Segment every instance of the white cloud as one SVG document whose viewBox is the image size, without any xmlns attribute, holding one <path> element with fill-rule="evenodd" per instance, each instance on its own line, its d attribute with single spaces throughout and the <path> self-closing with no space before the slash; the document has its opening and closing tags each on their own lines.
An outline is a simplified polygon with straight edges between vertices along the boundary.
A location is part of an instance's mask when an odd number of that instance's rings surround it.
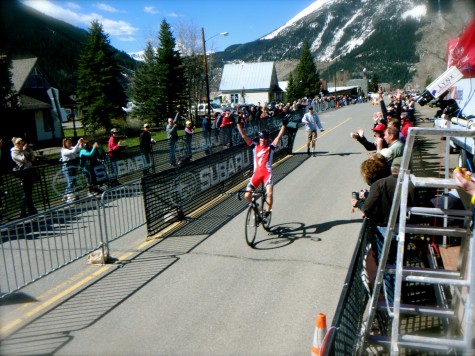
<svg viewBox="0 0 475 356">
<path fill-rule="evenodd" d="M 117 39 L 122 42 L 133 42 L 137 40 L 134 37 L 130 36 L 126 37 L 118 37 Z"/>
<path fill-rule="evenodd" d="M 134 27 L 129 23 L 124 21 L 120 21 L 102 18 L 104 19 L 98 21 L 102 23 L 105 32 L 109 33 L 111 35 L 131 35 L 135 33 L 139 30 L 138 28 Z"/>
<path fill-rule="evenodd" d="M 81 6 L 77 4 L 72 2 L 69 2 L 65 5 L 68 7 L 74 10 L 78 10 L 81 9 Z"/>
<path fill-rule="evenodd" d="M 89 28 L 93 20 L 96 20 L 101 23 L 105 32 L 111 35 L 116 36 L 132 35 L 138 32 L 138 28 L 134 27 L 129 23 L 125 21 L 106 18 L 96 13 L 88 13 L 88 14 L 70 10 L 54 4 L 47 0 L 27 0 L 23 3 L 47 15 L 77 26 Z"/>
<path fill-rule="evenodd" d="M 173 12 L 166 15 L 169 17 L 181 17 L 184 15 L 181 15 L 175 12 Z"/>
<path fill-rule="evenodd" d="M 102 3 L 97 3 L 93 5 L 93 6 L 101 10 L 113 13 L 116 13 L 120 11 L 109 5 Z"/>
<path fill-rule="evenodd" d="M 159 11 L 153 6 L 147 6 L 145 7 L 144 8 L 144 12 L 152 14 L 157 14 L 161 12 Z"/>
<path fill-rule="evenodd" d="M 75 25 L 84 25 L 84 15 L 82 15 L 73 11 L 56 5 L 47 0 L 28 0 L 23 3 L 45 14 L 72 24 Z M 70 6 L 71 2 L 66 5 Z"/>
</svg>

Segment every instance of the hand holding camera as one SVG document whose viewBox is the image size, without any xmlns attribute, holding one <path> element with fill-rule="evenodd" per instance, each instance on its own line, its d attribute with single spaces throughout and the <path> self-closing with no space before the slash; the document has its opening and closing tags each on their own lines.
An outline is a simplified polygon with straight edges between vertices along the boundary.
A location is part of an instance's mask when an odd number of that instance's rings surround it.
<svg viewBox="0 0 475 356">
<path fill-rule="evenodd" d="M 352 212 L 354 212 L 354 208 L 357 207 L 358 202 L 363 199 L 365 199 L 368 193 L 368 190 L 364 189 L 362 189 L 358 192 L 356 191 L 352 192 Z"/>
</svg>

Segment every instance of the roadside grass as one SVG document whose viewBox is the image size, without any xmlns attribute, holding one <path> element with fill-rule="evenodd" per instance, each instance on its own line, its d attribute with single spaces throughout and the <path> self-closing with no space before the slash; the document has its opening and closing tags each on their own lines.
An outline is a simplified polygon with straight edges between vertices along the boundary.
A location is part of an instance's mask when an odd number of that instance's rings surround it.
<svg viewBox="0 0 475 356">
<path fill-rule="evenodd" d="M 140 131 L 134 131 L 130 134 L 121 138 L 126 140 L 129 147 L 134 147 L 139 146 L 139 141 Z M 165 130 L 154 131 L 152 128 L 151 132 L 152 138 L 158 141 L 166 140 L 167 139 Z M 87 138 L 92 136 L 82 128 L 77 128 L 76 133 L 78 137 L 83 137 Z M 70 128 L 64 128 L 64 137 L 74 137 L 74 129 Z M 95 136 L 100 137 L 107 137 L 107 133 L 103 130 L 94 133 Z M 107 149 L 107 142 L 101 139 L 101 144 L 103 149 Z M 184 130 L 178 130 L 179 137 L 184 135 Z M 196 128 L 194 132 L 201 132 L 201 128 Z"/>
</svg>

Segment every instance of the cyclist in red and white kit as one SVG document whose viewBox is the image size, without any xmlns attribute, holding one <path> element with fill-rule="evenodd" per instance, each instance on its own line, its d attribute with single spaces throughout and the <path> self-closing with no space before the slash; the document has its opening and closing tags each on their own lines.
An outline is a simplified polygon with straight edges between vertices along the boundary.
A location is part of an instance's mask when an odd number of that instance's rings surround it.
<svg viewBox="0 0 475 356">
<path fill-rule="evenodd" d="M 281 128 L 276 138 L 271 143 L 269 133 L 266 129 L 259 132 L 259 142 L 254 141 L 245 134 L 241 122 L 238 122 L 237 128 L 247 145 L 253 149 L 253 157 L 254 169 L 253 174 L 247 186 L 247 191 L 245 195 L 247 201 L 250 203 L 252 196 L 251 192 L 259 187 L 261 183 L 266 187 L 267 197 L 265 217 L 267 217 L 271 211 L 273 200 L 273 194 L 272 167 L 274 150 L 278 145 L 285 132 L 286 128 L 287 120 L 283 120 Z"/>
</svg>

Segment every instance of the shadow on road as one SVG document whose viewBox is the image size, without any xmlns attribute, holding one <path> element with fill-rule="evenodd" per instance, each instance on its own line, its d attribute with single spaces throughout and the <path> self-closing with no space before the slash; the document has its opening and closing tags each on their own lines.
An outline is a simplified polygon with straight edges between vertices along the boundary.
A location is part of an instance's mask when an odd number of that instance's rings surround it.
<svg viewBox="0 0 475 356">
<path fill-rule="evenodd" d="M 132 258 L 109 265 L 111 271 L 65 300 L 60 304 L 42 314 L 7 337 L 0 341 L 0 355 L 47 355 L 56 353 L 75 337 L 71 333 L 89 327 L 112 311 L 142 288 L 180 260 L 180 255 L 188 254 L 247 207 L 246 203 L 232 196 L 224 199 L 213 207 L 194 218 L 189 218 L 177 228 L 169 232 L 147 249 L 139 252 Z M 273 171 L 274 182 L 277 183 L 308 159 L 308 155 L 293 155 L 276 166 Z M 297 230 L 312 230 L 319 226 L 301 227 L 296 226 Z"/>
<path fill-rule="evenodd" d="M 311 225 L 305 225 L 304 223 L 294 222 L 285 223 L 277 225 L 271 227 L 268 233 L 269 237 L 256 241 L 252 248 L 259 250 L 267 250 L 281 248 L 291 244 L 300 239 L 309 239 L 316 242 L 321 241 L 321 238 L 317 236 L 336 226 L 348 224 L 361 224 L 361 219 L 352 219 L 350 220 L 339 220 Z"/>
</svg>

